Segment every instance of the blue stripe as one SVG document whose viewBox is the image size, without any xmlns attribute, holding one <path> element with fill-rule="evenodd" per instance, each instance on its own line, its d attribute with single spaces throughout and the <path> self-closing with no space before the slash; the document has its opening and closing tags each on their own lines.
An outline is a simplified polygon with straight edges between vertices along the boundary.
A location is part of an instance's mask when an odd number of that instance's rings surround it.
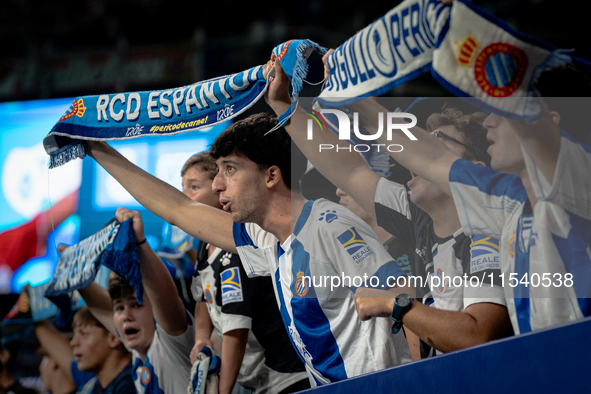
<svg viewBox="0 0 591 394">
<path fill-rule="evenodd" d="M 305 224 L 309 217 L 311 212 L 312 207 L 314 203 L 314 200 L 310 200 L 305 203 L 305 204 L 296 223 L 294 230 L 294 235 L 297 236 Z"/>
<path fill-rule="evenodd" d="M 465 159 L 458 159 L 453 164 L 450 170 L 449 177 L 450 184 L 454 182 L 464 185 L 477 187 L 479 191 L 492 196 L 504 196 L 522 202 L 527 201 L 527 193 L 519 177 L 512 175 L 498 173 L 491 168 L 475 164 Z"/>
<path fill-rule="evenodd" d="M 551 44 L 536 37 L 530 36 L 519 32 L 505 22 L 499 19 L 467 0 L 453 0 L 463 4 L 471 10 L 485 19 L 501 28 L 511 35 L 518 39 L 523 41 L 532 45 L 538 46 L 547 50 L 552 51 L 557 48 Z"/>
<path fill-rule="evenodd" d="M 292 296 L 291 304 L 294 321 L 301 338 L 312 358 L 312 363 L 315 369 L 332 382 L 347 379 L 347 375 L 339 348 L 331 329 L 329 320 L 324 313 L 311 282 L 305 297 L 299 297 L 294 288 L 295 280 L 291 287 Z M 301 243 L 296 239 L 291 245 L 294 254 L 292 269 L 293 277 L 296 278 L 298 272 L 302 272 L 306 275 L 311 277 L 310 264 L 310 256 Z"/>
<path fill-rule="evenodd" d="M 512 80 L 516 72 L 516 65 L 515 61 L 513 57 L 503 52 L 502 56 L 502 60 L 504 60 L 504 68 L 507 73 L 508 79 L 508 80 Z"/>
<path fill-rule="evenodd" d="M 591 260 L 587 252 L 591 238 L 591 222 L 573 214 L 570 214 L 570 223 L 572 227 L 566 239 L 552 234 L 553 241 L 561 257 L 566 272 L 573 274 L 573 286 L 575 293 L 578 298 L 579 306 L 584 316 L 591 316 Z"/>
<path fill-rule="evenodd" d="M 236 247 L 247 246 L 251 246 L 256 249 L 258 248 L 253 242 L 245 228 L 245 223 L 237 223 L 233 222 L 233 234 L 235 245 Z"/>
<path fill-rule="evenodd" d="M 289 338 L 296 353 L 300 358 L 303 363 L 306 364 L 304 359 L 295 345 L 293 341 L 289 327 L 291 324 L 291 318 L 288 313 L 286 308 L 285 301 L 281 284 L 279 269 L 277 269 L 275 273 L 275 280 L 278 298 L 280 303 L 280 308 L 279 306 L 281 316 Z M 278 253 L 279 256 L 279 250 Z"/>
<path fill-rule="evenodd" d="M 514 297 L 516 312 L 520 334 L 526 333 L 531 331 L 529 289 L 523 283 L 518 283 L 514 290 Z M 515 272 L 519 282 L 526 272 L 529 276 L 529 248 L 532 244 L 528 245 L 528 250 L 522 251 L 521 246 L 523 241 L 522 236 L 522 223 L 520 219 L 516 231 L 515 252 Z"/>
<path fill-rule="evenodd" d="M 494 56 L 486 62 L 485 67 L 486 72 L 486 76 L 492 86 L 498 87 L 499 86 L 499 82 L 497 81 L 496 76 L 493 65 L 494 60 Z"/>
</svg>

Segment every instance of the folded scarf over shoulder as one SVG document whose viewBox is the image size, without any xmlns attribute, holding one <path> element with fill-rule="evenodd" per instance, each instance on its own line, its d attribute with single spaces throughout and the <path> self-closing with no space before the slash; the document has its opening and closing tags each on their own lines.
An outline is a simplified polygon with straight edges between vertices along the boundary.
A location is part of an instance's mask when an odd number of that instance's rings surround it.
<svg viewBox="0 0 591 394">
<path fill-rule="evenodd" d="M 44 148 L 50 156 L 50 168 L 60 166 L 77 157 L 83 158 L 85 154 L 83 146 L 79 140 L 121 140 L 147 136 L 162 136 L 197 130 L 213 126 L 233 118 L 247 110 L 263 96 L 267 88 L 267 82 L 263 75 L 263 66 L 257 66 L 242 72 L 168 90 L 121 93 L 79 97 L 74 100 L 70 108 L 58 121 L 44 140 Z M 324 55 L 326 49 L 309 40 L 292 40 L 273 48 L 271 61 L 279 61 L 291 81 L 293 89 L 293 101 L 297 100 L 308 71 L 307 57 L 315 50 Z M 293 105 L 287 112 L 279 117 L 280 123 L 284 123 L 294 109 Z"/>
</svg>

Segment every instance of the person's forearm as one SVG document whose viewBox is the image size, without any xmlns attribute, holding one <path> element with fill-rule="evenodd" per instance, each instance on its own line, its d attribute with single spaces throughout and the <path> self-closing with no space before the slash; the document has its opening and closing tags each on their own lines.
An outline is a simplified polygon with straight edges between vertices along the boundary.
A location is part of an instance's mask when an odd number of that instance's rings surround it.
<svg viewBox="0 0 591 394">
<path fill-rule="evenodd" d="M 91 282 L 86 288 L 78 290 L 93 316 L 110 332 L 117 336 L 117 333 L 114 325 L 112 304 L 110 296 L 107 290 L 96 282 Z"/>
<path fill-rule="evenodd" d="M 399 129 L 393 129 L 391 133 L 387 133 L 388 115 L 389 111 L 372 98 L 368 98 L 347 106 L 351 110 L 359 114 L 359 123 L 364 125 L 371 133 L 379 130 L 379 113 L 383 115 L 383 131 L 378 139 L 371 142 L 381 144 L 398 163 L 414 173 L 436 184 L 450 196 L 452 191 L 449 186 L 449 170 L 452 164 L 459 158 L 448 149 L 445 144 L 419 127 L 408 128 L 408 130 L 416 140 L 411 140 L 406 133 Z M 408 124 L 409 120 L 393 117 L 391 123 L 401 125 Z M 403 149 L 386 149 L 390 145 L 400 145 Z"/>
<path fill-rule="evenodd" d="M 105 143 L 86 142 L 87 152 L 94 159 L 110 174 L 143 206 L 172 225 L 177 226 L 196 238 L 235 253 L 236 249 L 232 235 L 232 220 L 230 215 L 220 210 L 207 205 L 194 202 L 174 187 L 151 175 L 134 165 L 112 148 Z"/>
<path fill-rule="evenodd" d="M 203 338 L 209 340 L 210 337 L 213 330 L 213 325 L 211 321 L 207 307 L 204 301 L 202 301 L 197 304 L 195 314 L 195 334 L 196 338 Z"/>
<path fill-rule="evenodd" d="M 484 302 L 470 305 L 464 312 L 446 311 L 427 306 L 415 300 L 411 308 L 402 317 L 403 324 L 426 343 L 442 352 L 447 352 L 475 345 L 503 337 L 509 334 L 511 330 L 511 325 L 506 307 L 496 304 Z M 401 292 L 395 288 L 390 291 L 386 291 L 370 289 L 361 289 L 356 296 L 356 308 L 361 320 L 365 321 L 373 317 L 389 317 L 393 310 L 394 300 L 392 296 L 385 296 L 394 292 Z"/>
<path fill-rule="evenodd" d="M 413 332 L 408 327 L 404 326 L 405 332 L 406 337 L 410 352 L 412 361 L 416 361 L 421 359 L 420 344 L 420 338 Z"/>
<path fill-rule="evenodd" d="M 236 382 L 244 356 L 248 337 L 249 329 L 237 329 L 224 334 L 223 336 L 222 349 L 222 363 L 220 373 L 219 394 L 230 394 Z"/>
<path fill-rule="evenodd" d="M 159 326 L 165 330 L 169 335 L 176 336 L 185 332 L 187 328 L 187 318 L 184 306 L 178 294 L 176 286 L 169 272 L 160 259 L 146 242 L 138 247 L 138 254 L 143 285 L 152 305 L 154 317 Z"/>
<path fill-rule="evenodd" d="M 67 340 L 50 325 L 50 323 L 44 321 L 35 324 L 35 332 L 41 346 L 51 359 L 55 361 L 59 366 L 67 375 L 72 380 L 71 368 L 73 353 L 72 349 Z"/>
<path fill-rule="evenodd" d="M 441 310 L 427 306 L 419 302 L 415 302 L 412 307 L 403 317 L 403 323 L 420 338 L 432 347 L 444 353 L 473 346 L 503 337 L 506 332 L 506 322 L 502 322 L 503 329 L 498 329 L 501 327 L 486 327 L 470 314 L 464 312 L 448 311 Z M 493 304 L 487 304 L 494 307 L 503 308 L 502 306 Z"/>
<path fill-rule="evenodd" d="M 302 109 L 298 108 L 292 118 L 290 123 L 285 127 L 295 143 L 317 170 L 333 184 L 347 193 L 373 217 L 375 217 L 374 201 L 375 193 L 379 176 L 373 172 L 359 153 L 351 150 L 346 149 L 351 147 L 348 141 L 339 140 L 336 134 L 329 130 L 323 130 L 315 122 L 311 122 L 313 129 L 313 139 L 308 141 L 306 129 L 293 130 L 296 128 L 305 128 L 310 117 L 305 114 Z M 334 148 L 321 150 L 320 147 L 330 147 Z M 345 149 L 337 149 L 337 147 L 345 147 Z"/>
</svg>

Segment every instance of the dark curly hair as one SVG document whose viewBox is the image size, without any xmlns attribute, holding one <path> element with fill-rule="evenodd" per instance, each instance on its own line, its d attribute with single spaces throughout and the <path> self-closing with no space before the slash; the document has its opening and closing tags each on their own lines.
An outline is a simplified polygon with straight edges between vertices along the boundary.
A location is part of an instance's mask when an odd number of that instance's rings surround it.
<svg viewBox="0 0 591 394">
<path fill-rule="evenodd" d="M 276 130 L 269 132 L 277 123 L 277 119 L 265 113 L 259 113 L 248 117 L 233 124 L 218 136 L 211 146 L 210 153 L 215 160 L 233 154 L 240 154 L 257 164 L 261 171 L 275 165 L 280 169 L 284 182 L 291 190 L 300 191 L 300 179 L 307 169 L 307 159 L 292 141 L 288 134 L 282 126 Z"/>
<path fill-rule="evenodd" d="M 463 135 L 464 143 L 479 152 L 479 154 L 469 149 L 465 149 L 464 158 L 473 161 L 482 161 L 489 167 L 491 159 L 487 152 L 489 144 L 486 138 L 487 131 L 482 124 L 487 115 L 482 112 L 478 112 L 468 115 L 457 109 L 452 107 L 445 107 L 442 112 L 430 115 L 426 124 L 427 131 L 431 132 L 442 126 L 453 126 Z"/>
</svg>

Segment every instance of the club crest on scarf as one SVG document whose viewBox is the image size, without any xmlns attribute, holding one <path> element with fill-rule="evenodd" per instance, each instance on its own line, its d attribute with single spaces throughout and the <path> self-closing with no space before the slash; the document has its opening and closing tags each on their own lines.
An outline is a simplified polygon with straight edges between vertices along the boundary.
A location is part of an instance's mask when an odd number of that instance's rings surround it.
<svg viewBox="0 0 591 394">
<path fill-rule="evenodd" d="M 494 97 L 507 97 L 512 95 L 520 86 L 523 82 L 528 63 L 527 56 L 525 52 L 519 48 L 510 44 L 498 42 L 489 45 L 482 50 L 475 60 L 474 75 L 479 87 L 488 95 Z"/>
</svg>

